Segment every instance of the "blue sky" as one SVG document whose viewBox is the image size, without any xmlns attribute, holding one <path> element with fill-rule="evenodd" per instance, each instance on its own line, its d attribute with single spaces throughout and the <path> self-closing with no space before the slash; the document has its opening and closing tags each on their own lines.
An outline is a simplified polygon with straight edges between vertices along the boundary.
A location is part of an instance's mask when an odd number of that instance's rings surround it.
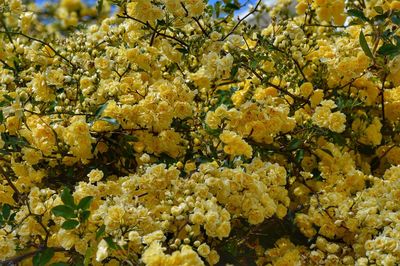
<svg viewBox="0 0 400 266">
<path fill-rule="evenodd" d="M 48 0 L 36 0 L 36 2 L 40 5 L 44 3 L 50 1 Z M 85 0 L 85 2 L 91 3 L 95 3 L 97 1 L 95 0 Z M 257 0 L 249 0 L 249 3 L 252 4 L 256 3 Z M 211 4 L 213 4 L 218 1 L 216 0 L 210 0 L 209 3 Z M 244 0 L 240 0 L 240 2 L 244 3 L 246 1 Z"/>
</svg>

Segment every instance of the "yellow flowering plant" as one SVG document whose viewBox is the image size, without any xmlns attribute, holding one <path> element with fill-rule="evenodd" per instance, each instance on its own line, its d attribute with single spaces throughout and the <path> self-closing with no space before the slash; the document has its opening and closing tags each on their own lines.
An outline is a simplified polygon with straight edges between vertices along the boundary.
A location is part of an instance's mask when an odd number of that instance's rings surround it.
<svg viewBox="0 0 400 266">
<path fill-rule="evenodd" d="M 0 0 L 0 265 L 222 265 L 228 263 L 236 265 L 391 265 L 400 264 L 400 208 L 397 203 L 400 193 L 400 1 L 390 0 L 299 0 L 294 7 L 291 0 L 280 0 L 270 7 L 257 2 L 244 17 L 235 18 L 234 13 L 242 7 L 237 0 L 218 1 L 212 6 L 201 0 L 98 0 L 95 7 L 78 0 L 51 1 L 40 8 L 30 1 Z M 268 14 L 271 19 L 267 25 L 251 25 L 246 19 Z"/>
</svg>

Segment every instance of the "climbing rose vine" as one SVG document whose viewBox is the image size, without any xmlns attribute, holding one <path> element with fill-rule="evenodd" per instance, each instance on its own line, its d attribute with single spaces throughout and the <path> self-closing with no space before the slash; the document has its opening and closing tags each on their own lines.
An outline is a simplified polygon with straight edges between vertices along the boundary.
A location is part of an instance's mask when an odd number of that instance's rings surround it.
<svg viewBox="0 0 400 266">
<path fill-rule="evenodd" d="M 201 0 L 98 0 L 94 7 L 79 0 L 52 1 L 39 7 L 31 1 L 0 0 L 0 265 L 150 265 L 321 265 L 398 265 L 400 261 L 400 1 L 384 0 L 320 0 L 278 1 L 271 7 L 259 2 L 244 16 L 238 18 L 233 14 L 241 5 L 234 0 L 218 1 L 212 6 Z M 247 18 L 256 19 L 269 14 L 270 22 L 265 26 L 248 24 Z"/>
</svg>

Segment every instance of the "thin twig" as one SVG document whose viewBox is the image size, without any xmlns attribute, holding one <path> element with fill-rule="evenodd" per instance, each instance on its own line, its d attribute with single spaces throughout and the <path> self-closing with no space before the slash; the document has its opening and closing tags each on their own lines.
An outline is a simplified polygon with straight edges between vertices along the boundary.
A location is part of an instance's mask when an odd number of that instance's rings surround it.
<svg viewBox="0 0 400 266">
<path fill-rule="evenodd" d="M 11 179 L 9 178 L 8 174 L 4 171 L 2 167 L 0 165 L 0 174 L 3 175 L 6 180 L 8 184 L 13 190 L 17 196 L 17 198 L 20 198 L 21 194 L 18 189 L 13 183 Z"/>
<path fill-rule="evenodd" d="M 32 257 L 36 255 L 36 254 L 45 250 L 45 247 L 42 247 L 35 251 L 32 251 L 18 256 L 7 260 L 1 261 L 0 260 L 0 265 L 16 265 L 20 262 L 30 257 Z M 56 252 L 65 252 L 68 251 L 61 247 L 53 247 L 52 249 Z"/>
<path fill-rule="evenodd" d="M 155 34 L 162 36 L 166 38 L 172 39 L 176 41 L 182 45 L 182 46 L 189 47 L 189 45 L 183 41 L 173 36 L 166 34 L 162 33 L 161 31 L 157 31 L 154 27 L 150 25 L 150 23 L 142 21 L 129 15 L 128 15 L 125 11 L 123 15 L 116 15 L 120 18 L 130 19 L 139 23 L 145 26 L 146 26 L 155 32 L 157 33 Z"/>
<path fill-rule="evenodd" d="M 41 40 L 30 36 L 25 34 L 21 32 L 2 31 L 1 31 L 0 32 L 1 33 L 8 33 L 14 35 L 20 35 L 29 39 L 30 40 L 38 42 L 44 45 L 45 46 L 49 47 L 54 53 L 54 54 L 58 56 L 68 63 L 75 69 L 77 68 L 71 61 L 62 55 L 54 48 L 49 44 L 44 41 Z"/>
<path fill-rule="evenodd" d="M 257 11 L 258 8 L 262 1 L 260 0 L 259 0 L 254 8 L 242 18 L 238 20 L 238 21 L 234 27 L 223 37 L 219 40 L 222 41 L 223 41 L 227 39 L 238 27 L 245 19 Z"/>
</svg>

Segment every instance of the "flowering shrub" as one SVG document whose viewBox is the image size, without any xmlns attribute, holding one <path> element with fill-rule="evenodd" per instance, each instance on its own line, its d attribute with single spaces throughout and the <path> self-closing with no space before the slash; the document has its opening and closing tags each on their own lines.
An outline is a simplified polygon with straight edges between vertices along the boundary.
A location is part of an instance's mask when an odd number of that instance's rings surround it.
<svg viewBox="0 0 400 266">
<path fill-rule="evenodd" d="M 0 0 L 0 265 L 213 265 L 220 263 L 271 265 L 395 265 L 400 263 L 400 158 L 400 1 L 384 0 L 299 0 L 293 14 L 289 0 L 278 1 L 274 7 L 264 7 L 260 2 L 248 13 L 269 12 L 273 21 L 265 28 L 248 25 L 243 18 L 236 20 L 232 16 L 239 7 L 236 1 L 218 2 L 212 7 L 202 0 L 99 0 L 96 7 L 89 7 L 79 0 L 65 0 L 40 7 L 19 0 Z"/>
</svg>

